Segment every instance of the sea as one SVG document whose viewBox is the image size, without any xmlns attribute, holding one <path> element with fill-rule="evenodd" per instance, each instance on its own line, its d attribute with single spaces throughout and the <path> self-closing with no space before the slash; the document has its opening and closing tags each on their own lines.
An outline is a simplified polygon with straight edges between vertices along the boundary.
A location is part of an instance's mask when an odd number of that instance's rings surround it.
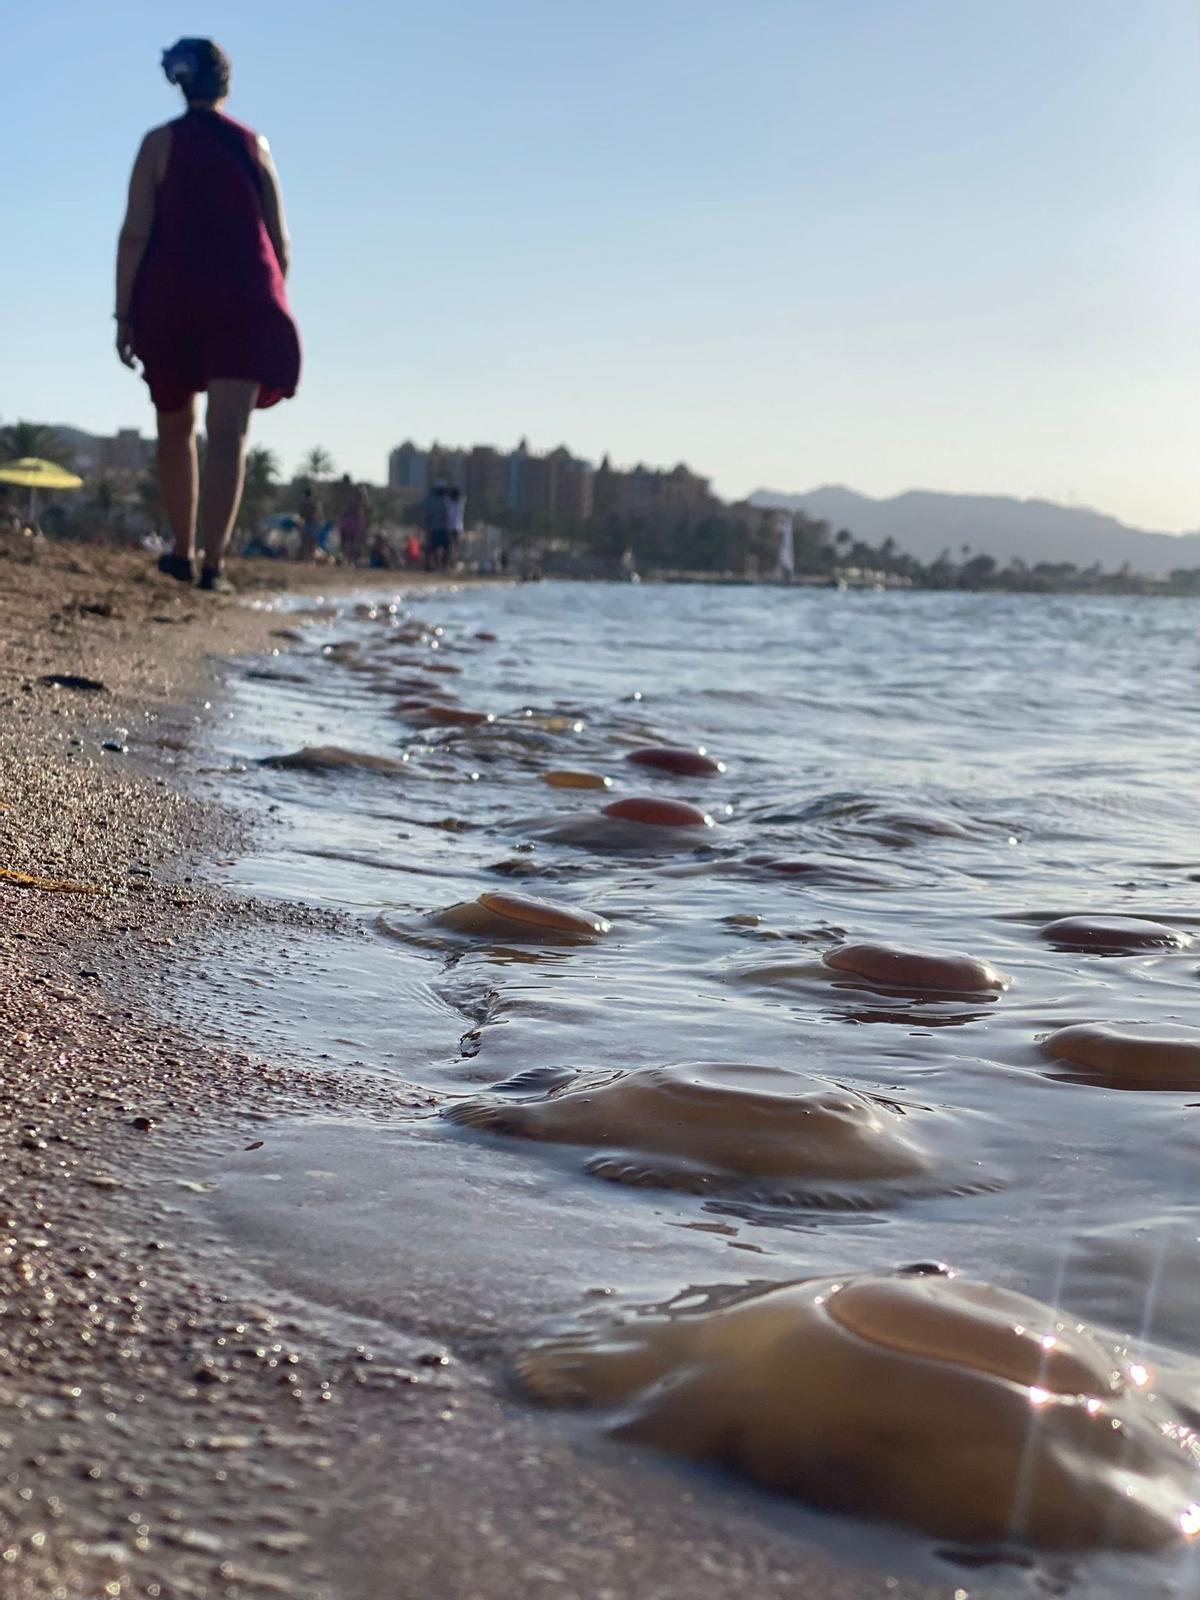
<svg viewBox="0 0 1200 1600">
<path fill-rule="evenodd" d="M 985 1593 L 989 1560 L 1036 1592 L 1195 1593 L 1192 1411 L 1200 1343 L 1200 1072 L 1188 1066 L 1200 1040 L 1197 603 L 1184 599 L 832 591 L 765 585 L 498 583 L 279 604 L 277 652 L 231 666 L 210 745 L 223 794 L 262 820 L 252 852 L 212 870 L 241 893 L 321 907 L 330 927 L 287 929 L 214 979 L 229 1024 L 259 1051 L 398 1090 L 394 1117 L 323 1116 L 283 1128 L 234 1166 L 214 1204 L 224 1227 L 324 1305 L 422 1326 L 492 1364 L 537 1429 L 546 1404 L 570 1404 L 578 1434 L 702 1485 L 736 1479 L 765 1504 L 798 1506 L 797 1540 L 848 1544 L 869 1572 L 914 1571 Z M 1105 1428 L 1131 1443 L 1116 1455 L 1079 1420 L 1094 1394 Z M 1160 1057 L 1137 1053 L 1146 1039 L 1180 1044 Z"/>
</svg>

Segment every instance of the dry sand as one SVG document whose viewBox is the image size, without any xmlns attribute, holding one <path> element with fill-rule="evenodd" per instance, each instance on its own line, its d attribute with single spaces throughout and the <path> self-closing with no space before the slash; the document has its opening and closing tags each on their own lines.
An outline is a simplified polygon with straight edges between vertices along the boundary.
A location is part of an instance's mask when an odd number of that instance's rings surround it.
<svg viewBox="0 0 1200 1600">
<path fill-rule="evenodd" d="M 818 1556 L 769 1507 L 731 1487 L 697 1489 L 684 1474 L 613 1446 L 588 1445 L 506 1398 L 496 1348 L 447 1354 L 421 1325 L 354 1324 L 254 1277 L 227 1242 L 208 1234 L 187 1174 L 250 1146 L 270 1120 L 329 1110 L 368 1121 L 413 1108 L 414 1095 L 270 1062 L 162 1025 L 148 1004 L 170 942 L 268 937 L 273 921 L 328 922 L 306 907 L 264 907 L 193 883 L 193 864 L 239 847 L 241 821 L 172 787 L 170 764 L 195 733 L 195 708 L 213 691 L 213 654 L 266 649 L 277 617 L 160 580 L 140 555 L 15 542 L 0 553 L 0 868 L 101 893 L 0 881 L 0 1321 L 0 1600 L 111 1596 L 419 1600 L 578 1597 L 701 1600 L 708 1596 L 952 1596 L 957 1583 L 925 1587 Z M 262 564 L 255 584 L 316 590 L 364 584 L 364 576 Z M 99 680 L 102 690 L 48 685 L 52 673 Z M 422 1218 L 407 1216 L 397 1228 L 418 1236 Z"/>
</svg>

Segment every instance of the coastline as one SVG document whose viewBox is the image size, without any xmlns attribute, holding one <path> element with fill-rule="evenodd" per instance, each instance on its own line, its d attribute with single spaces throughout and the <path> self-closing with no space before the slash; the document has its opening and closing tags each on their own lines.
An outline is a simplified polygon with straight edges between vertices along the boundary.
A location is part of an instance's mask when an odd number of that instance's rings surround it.
<svg viewBox="0 0 1200 1600">
<path fill-rule="evenodd" d="M 565 1427 L 510 1404 L 498 1376 L 506 1353 L 503 1303 L 470 1352 L 446 1349 L 433 1306 L 411 1316 L 325 1314 L 315 1286 L 270 1284 L 196 1211 L 207 1168 L 235 1165 L 268 1127 L 336 1113 L 360 1133 L 414 1109 L 406 1089 L 273 1062 L 161 1023 L 150 1000 L 173 942 L 264 935 L 278 922 L 340 930 L 327 916 L 290 904 L 265 906 L 193 883 L 191 865 L 239 850 L 242 820 L 196 797 L 203 777 L 187 759 L 197 708 L 214 684 L 211 658 L 269 648 L 278 615 L 179 591 L 108 553 L 54 547 L 36 568 L 12 567 L 0 607 L 1 866 L 108 889 L 102 896 L 0 884 L 7 981 L 0 1002 L 7 1057 L 0 1083 L 5 1311 L 0 1327 L 0 1441 L 13 1468 L 0 1484 L 0 1598 L 53 1595 L 387 1597 L 595 1596 L 701 1600 L 710 1595 L 951 1596 L 956 1586 L 869 1572 L 804 1544 L 781 1509 L 727 1484 L 700 1493 L 686 1472 L 604 1444 L 583 1444 Z M 398 1274 L 455 1245 L 453 1210 L 441 1236 L 420 1213 L 405 1216 L 390 1267 Z M 366 574 L 269 569 L 269 577 L 319 592 L 366 588 Z M 105 691 L 54 689 L 37 681 L 49 673 L 85 674 L 109 685 Z M 131 729 L 126 752 L 101 748 L 119 726 Z M 449 1276 L 473 1258 L 466 1246 L 443 1263 Z"/>
<path fill-rule="evenodd" d="M 308 1511 L 279 1487 L 291 1467 L 309 1466 L 315 1415 L 354 1362 L 311 1330 L 235 1298 L 233 1272 L 218 1284 L 171 1222 L 175 1207 L 154 1176 L 205 1139 L 239 1150 L 252 1141 L 256 1116 L 354 1100 L 376 1114 L 396 1101 L 384 1092 L 208 1044 L 158 1020 L 145 1002 L 161 952 L 183 938 L 221 937 L 230 928 L 324 920 L 298 906 L 261 906 L 195 883 L 189 868 L 243 843 L 245 820 L 176 784 L 221 657 L 268 649 L 279 615 L 186 590 L 156 575 L 143 555 L 17 541 L 0 553 L 6 582 L 0 597 L 0 942 L 6 973 L 0 996 L 0 1177 L 3 1314 L 0 1324 L 0 1447 L 17 1468 L 0 1481 L 0 1596 L 207 1594 L 323 1594 L 300 1524 Z M 271 593 L 362 589 L 363 573 L 292 567 L 269 570 Z M 51 675 L 89 679 L 104 688 L 53 686 Z"/>
</svg>

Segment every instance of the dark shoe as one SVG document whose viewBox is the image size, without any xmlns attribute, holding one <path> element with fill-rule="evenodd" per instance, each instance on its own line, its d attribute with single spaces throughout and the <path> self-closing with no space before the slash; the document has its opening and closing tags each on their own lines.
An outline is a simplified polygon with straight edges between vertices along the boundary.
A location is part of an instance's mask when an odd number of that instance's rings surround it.
<svg viewBox="0 0 1200 1600">
<path fill-rule="evenodd" d="M 193 560 L 180 557 L 172 553 L 167 553 L 159 556 L 157 564 L 158 571 L 180 582 L 191 584 L 196 580 L 195 564 Z"/>
<path fill-rule="evenodd" d="M 198 587 L 202 590 L 223 594 L 232 594 L 236 592 L 233 586 L 219 569 L 206 566 L 202 568 Z"/>
</svg>

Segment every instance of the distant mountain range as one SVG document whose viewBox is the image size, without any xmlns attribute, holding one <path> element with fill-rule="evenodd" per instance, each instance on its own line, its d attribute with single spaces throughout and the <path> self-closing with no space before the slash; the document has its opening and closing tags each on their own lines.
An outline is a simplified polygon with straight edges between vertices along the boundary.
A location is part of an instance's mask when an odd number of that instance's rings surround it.
<svg viewBox="0 0 1200 1600">
<path fill-rule="evenodd" d="M 1071 562 L 1083 570 L 1097 562 L 1106 570 L 1118 570 L 1127 562 L 1131 570 L 1150 576 L 1165 576 L 1174 568 L 1200 567 L 1200 532 L 1178 535 L 1136 529 L 1090 509 L 1006 497 L 910 491 L 889 499 L 874 499 L 842 486 L 827 486 L 797 495 L 759 489 L 750 498 L 755 505 L 803 511 L 876 546 L 890 536 L 898 547 L 923 562 L 935 559 L 946 548 L 957 562 L 965 544 L 973 554 L 991 554 L 1001 566 L 1018 557 L 1032 567 L 1039 562 Z"/>
</svg>

